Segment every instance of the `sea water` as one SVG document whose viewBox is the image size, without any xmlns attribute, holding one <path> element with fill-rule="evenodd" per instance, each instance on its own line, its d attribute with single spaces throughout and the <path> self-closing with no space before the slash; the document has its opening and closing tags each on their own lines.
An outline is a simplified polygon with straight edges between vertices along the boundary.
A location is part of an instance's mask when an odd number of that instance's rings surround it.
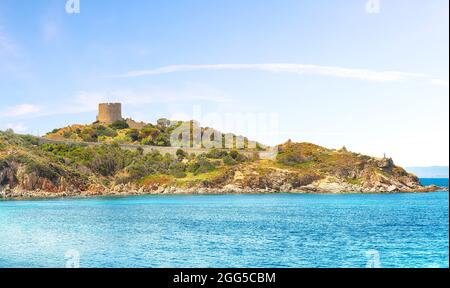
<svg viewBox="0 0 450 288">
<path fill-rule="evenodd" d="M 147 196 L 116 198 L 70 199 L 30 201 L 0 201 L 0 267 L 449 267 L 449 192 L 374 195 L 300 195 L 282 194 L 264 195 L 182 196 Z M 426 184 L 437 183 L 431 180 L 422 180 Z M 448 185 L 448 179 L 441 183 Z"/>
</svg>

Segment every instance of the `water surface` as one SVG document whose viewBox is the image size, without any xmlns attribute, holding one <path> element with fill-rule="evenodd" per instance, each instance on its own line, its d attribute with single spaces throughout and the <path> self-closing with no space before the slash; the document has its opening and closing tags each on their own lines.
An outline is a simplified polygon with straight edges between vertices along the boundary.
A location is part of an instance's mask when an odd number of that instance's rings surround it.
<svg viewBox="0 0 450 288">
<path fill-rule="evenodd" d="M 373 195 L 236 195 L 214 196 L 148 196 L 117 198 L 73 199 L 34 201 L 0 201 L 0 267 L 65 267 L 68 256 L 79 253 L 81 267 L 365 267 L 368 261 L 378 260 L 378 267 L 449 267 L 449 251 L 448 192 Z"/>
</svg>

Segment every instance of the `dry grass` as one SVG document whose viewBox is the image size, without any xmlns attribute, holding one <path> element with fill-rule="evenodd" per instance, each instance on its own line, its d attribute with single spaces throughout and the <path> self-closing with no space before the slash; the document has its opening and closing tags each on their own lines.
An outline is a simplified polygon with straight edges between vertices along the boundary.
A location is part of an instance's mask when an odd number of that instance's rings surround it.
<svg viewBox="0 0 450 288">
<path fill-rule="evenodd" d="M 141 180 L 141 184 L 148 186 L 159 186 L 166 185 L 175 181 L 175 177 L 169 175 L 165 175 L 159 174 L 157 175 L 150 175 Z"/>
</svg>

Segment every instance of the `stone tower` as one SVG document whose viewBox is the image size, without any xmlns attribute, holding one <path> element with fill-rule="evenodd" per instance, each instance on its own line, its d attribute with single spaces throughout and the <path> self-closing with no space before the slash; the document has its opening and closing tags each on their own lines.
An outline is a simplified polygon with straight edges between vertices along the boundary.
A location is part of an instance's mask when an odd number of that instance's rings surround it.
<svg viewBox="0 0 450 288">
<path fill-rule="evenodd" d="M 121 103 L 100 103 L 99 106 L 97 120 L 99 122 L 107 124 L 111 124 L 117 121 L 122 120 L 123 120 L 121 112 Z"/>
</svg>

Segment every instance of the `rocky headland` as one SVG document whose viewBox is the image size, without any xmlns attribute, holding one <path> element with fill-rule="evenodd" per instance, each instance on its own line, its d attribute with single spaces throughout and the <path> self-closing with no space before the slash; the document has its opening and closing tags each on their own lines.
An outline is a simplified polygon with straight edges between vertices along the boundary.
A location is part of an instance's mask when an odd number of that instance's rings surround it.
<svg viewBox="0 0 450 288">
<path fill-rule="evenodd" d="M 110 195 L 187 194 L 325 193 L 380 193 L 429 192 L 445 190 L 445 188 L 434 186 L 422 186 L 416 176 L 408 173 L 402 168 L 395 165 L 391 158 L 375 158 L 351 152 L 344 148 L 339 150 L 329 149 L 308 143 L 298 143 L 288 142 L 277 147 L 279 152 L 274 160 L 262 160 L 257 157 L 247 157 L 235 150 L 228 151 L 211 149 L 200 155 L 190 155 L 180 149 L 176 156 L 162 155 L 157 151 L 145 154 L 140 151 L 128 151 L 115 144 L 110 144 L 93 147 L 79 145 L 51 144 L 40 144 L 35 137 L 16 135 L 10 132 L 0 132 L 0 199 L 21 199 L 67 197 L 86 197 Z"/>
</svg>

